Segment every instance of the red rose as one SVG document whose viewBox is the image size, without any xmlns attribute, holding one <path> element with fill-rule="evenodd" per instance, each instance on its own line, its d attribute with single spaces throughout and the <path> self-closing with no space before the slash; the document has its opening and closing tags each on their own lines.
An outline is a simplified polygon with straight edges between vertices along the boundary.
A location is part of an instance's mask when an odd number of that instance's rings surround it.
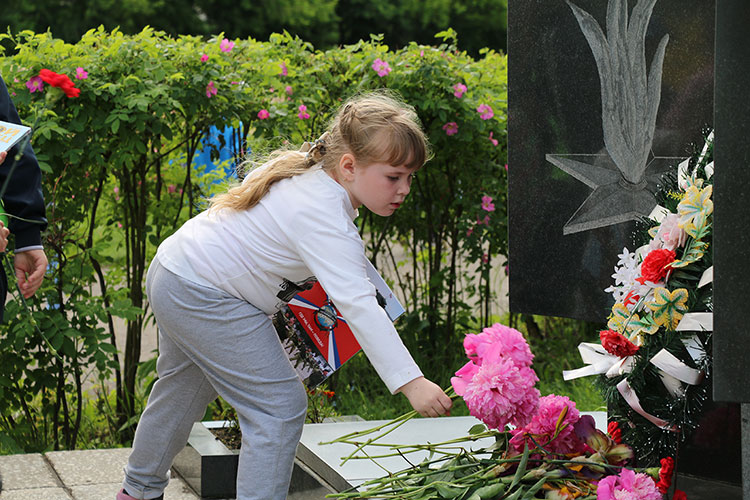
<svg viewBox="0 0 750 500">
<path fill-rule="evenodd" d="M 602 346 L 609 353 L 622 358 L 631 356 L 638 351 L 639 347 L 630 342 L 626 337 L 619 333 L 612 330 L 603 330 L 599 333 Z"/>
<path fill-rule="evenodd" d="M 675 465 L 672 457 L 661 458 L 661 467 L 659 471 L 659 480 L 656 486 L 662 493 L 666 493 L 671 484 Z"/>
<path fill-rule="evenodd" d="M 59 74 L 47 69 L 42 69 L 39 74 L 40 78 L 45 82 L 54 87 L 61 88 L 67 97 L 78 97 L 80 93 L 80 89 L 76 88 L 73 83 L 67 75 Z"/>
<path fill-rule="evenodd" d="M 676 260 L 676 254 L 673 250 L 661 249 L 655 249 L 648 254 L 641 265 L 641 275 L 644 280 L 656 283 L 663 280 L 670 269 L 670 264 Z"/>
<path fill-rule="evenodd" d="M 622 431 L 619 427 L 618 423 L 615 421 L 609 421 L 607 428 L 607 432 L 616 444 L 622 444 Z"/>
<path fill-rule="evenodd" d="M 681 490 L 676 490 L 673 497 L 673 500 L 687 500 L 687 497 L 685 492 Z"/>
</svg>

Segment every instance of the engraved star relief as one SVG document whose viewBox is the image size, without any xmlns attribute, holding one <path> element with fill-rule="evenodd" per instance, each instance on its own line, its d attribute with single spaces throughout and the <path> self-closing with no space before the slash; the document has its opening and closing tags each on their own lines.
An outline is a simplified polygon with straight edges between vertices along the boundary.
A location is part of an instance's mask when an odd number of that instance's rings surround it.
<svg viewBox="0 0 750 500">
<path fill-rule="evenodd" d="M 661 176 L 670 166 L 680 162 L 684 158 L 670 157 L 651 157 L 647 163 L 643 180 L 638 184 L 634 184 L 624 179 L 619 169 L 607 154 L 546 154 L 546 160 L 578 180 L 590 187 L 593 191 L 570 218 L 563 227 L 563 234 L 566 235 L 647 217 L 657 204 L 654 194 L 657 190 L 657 184 Z"/>
<path fill-rule="evenodd" d="M 651 153 L 661 93 L 662 68 L 669 35 L 665 34 L 658 44 L 649 69 L 645 58 L 645 41 L 648 24 L 657 0 L 641 0 L 629 11 L 627 0 L 607 0 L 606 33 L 592 16 L 569 0 L 565 0 L 571 9 L 595 59 L 601 86 L 603 139 L 607 154 L 575 155 L 546 154 L 548 161 L 594 190 L 563 227 L 563 234 L 569 234 L 647 217 L 657 203 L 654 195 L 660 175 L 674 162 L 675 158 L 656 157 Z"/>
</svg>

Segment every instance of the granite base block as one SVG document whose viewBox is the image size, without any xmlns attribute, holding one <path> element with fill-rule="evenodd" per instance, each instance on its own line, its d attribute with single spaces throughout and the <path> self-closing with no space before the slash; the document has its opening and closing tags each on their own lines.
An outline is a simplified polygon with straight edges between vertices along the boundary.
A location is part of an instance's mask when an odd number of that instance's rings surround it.
<svg viewBox="0 0 750 500">
<path fill-rule="evenodd" d="M 221 499 L 234 498 L 236 494 L 236 483 L 238 460 L 238 451 L 229 449 L 215 437 L 207 427 L 210 423 L 199 422 L 194 424 L 189 437 L 188 445 L 176 456 L 173 467 L 196 492 L 201 498 L 212 499 Z"/>
<path fill-rule="evenodd" d="M 688 500 L 743 500 L 743 491 L 741 486 L 727 482 L 713 480 L 701 477 L 678 473 L 674 481 L 676 488 L 686 492 Z"/>
<path fill-rule="evenodd" d="M 175 459 L 173 467 L 202 499 L 232 499 L 236 497 L 236 485 L 239 451 L 229 449 L 213 435 L 209 428 L 222 426 L 224 422 L 199 422 L 194 424 L 189 437 L 188 444 Z M 311 469 L 296 458 L 289 489 L 288 500 L 323 500 L 327 494 L 336 493 L 335 489 Z"/>
</svg>

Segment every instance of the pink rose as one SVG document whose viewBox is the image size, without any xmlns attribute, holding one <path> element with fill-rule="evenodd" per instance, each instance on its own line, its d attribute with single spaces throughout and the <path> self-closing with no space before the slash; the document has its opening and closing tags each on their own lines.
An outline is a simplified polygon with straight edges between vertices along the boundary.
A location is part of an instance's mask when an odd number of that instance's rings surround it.
<svg viewBox="0 0 750 500">
<path fill-rule="evenodd" d="M 487 104 L 482 104 L 477 108 L 477 112 L 480 113 L 480 117 L 482 120 L 486 120 L 491 119 L 494 115 L 494 113 L 491 107 Z"/>
<path fill-rule="evenodd" d="M 650 250 L 658 248 L 664 248 L 668 250 L 674 250 L 685 245 L 687 239 L 687 235 L 684 230 L 678 226 L 679 214 L 671 213 L 664 218 L 661 223 L 655 236 L 649 245 Z"/>
<path fill-rule="evenodd" d="M 451 136 L 457 133 L 458 131 L 458 126 L 456 122 L 448 122 L 441 127 L 445 131 L 446 135 Z"/>
</svg>

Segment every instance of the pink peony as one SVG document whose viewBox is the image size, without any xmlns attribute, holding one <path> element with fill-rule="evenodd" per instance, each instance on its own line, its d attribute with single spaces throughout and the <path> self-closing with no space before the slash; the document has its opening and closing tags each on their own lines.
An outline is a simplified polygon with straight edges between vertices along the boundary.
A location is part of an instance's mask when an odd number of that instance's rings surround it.
<svg viewBox="0 0 750 500">
<path fill-rule="evenodd" d="M 262 120 L 264 119 L 268 119 L 270 117 L 270 113 L 265 109 L 261 109 L 257 114 L 258 118 Z"/>
<path fill-rule="evenodd" d="M 205 53 L 201 55 L 200 61 L 203 62 L 207 62 L 209 59 L 209 55 Z"/>
<path fill-rule="evenodd" d="M 288 74 L 288 69 L 285 63 L 285 62 L 282 61 L 280 64 L 281 72 L 280 74 L 283 76 L 287 76 Z"/>
<path fill-rule="evenodd" d="M 89 78 L 88 77 L 88 72 L 83 69 L 85 68 L 81 67 L 77 67 L 76 70 L 75 78 L 80 80 Z"/>
<path fill-rule="evenodd" d="M 510 423 L 517 427 L 527 424 L 538 407 L 539 392 L 534 386 L 539 379 L 530 367 L 516 365 L 510 357 L 501 357 L 491 362 L 485 362 L 480 368 L 470 362 L 457 372 L 458 377 L 450 379 L 457 394 L 463 397 L 471 414 L 486 424 L 490 428 L 501 429 Z M 461 375 L 472 375 L 470 381 L 466 381 Z"/>
<path fill-rule="evenodd" d="M 493 146 L 498 146 L 499 141 L 497 139 L 493 138 L 493 133 L 492 130 L 489 134 L 489 139 Z M 506 166 L 506 171 L 507 169 L 507 164 Z"/>
<path fill-rule="evenodd" d="M 285 92 L 289 95 L 292 95 L 293 93 L 293 88 L 291 86 L 287 85 L 285 88 Z"/>
<path fill-rule="evenodd" d="M 472 361 L 481 366 L 485 358 L 494 359 L 500 355 L 510 357 L 514 363 L 525 366 L 530 366 L 534 357 L 524 337 L 519 331 L 501 324 L 497 323 L 489 327 L 484 328 L 480 334 L 467 334 L 464 340 L 464 346 L 466 354 Z"/>
<path fill-rule="evenodd" d="M 467 90 L 467 86 L 462 83 L 457 83 L 452 86 L 454 92 L 454 96 L 460 99 Z"/>
<path fill-rule="evenodd" d="M 536 448 L 535 442 L 549 451 L 562 454 L 575 453 L 581 453 L 586 450 L 586 446 L 576 434 L 573 426 L 580 419 L 580 414 L 576 407 L 575 402 L 564 396 L 558 396 L 553 394 L 540 398 L 538 411 L 526 426 L 511 431 L 513 436 L 510 443 L 516 451 L 522 451 L 526 441 L 530 449 Z M 551 440 L 555 432 L 556 424 L 561 413 L 567 407 L 567 413 L 562 422 L 567 425 L 552 442 Z M 535 440 L 533 442 L 526 434 L 531 434 Z"/>
<path fill-rule="evenodd" d="M 303 119 L 309 119 L 311 114 L 307 113 L 307 106 L 303 104 L 299 106 L 298 110 L 299 110 L 298 114 L 298 118 Z"/>
<path fill-rule="evenodd" d="M 662 496 L 651 477 L 642 473 L 636 473 L 629 469 L 622 469 L 620 475 L 611 475 L 604 478 L 599 482 L 597 490 L 597 500 L 661 500 Z"/>
</svg>

